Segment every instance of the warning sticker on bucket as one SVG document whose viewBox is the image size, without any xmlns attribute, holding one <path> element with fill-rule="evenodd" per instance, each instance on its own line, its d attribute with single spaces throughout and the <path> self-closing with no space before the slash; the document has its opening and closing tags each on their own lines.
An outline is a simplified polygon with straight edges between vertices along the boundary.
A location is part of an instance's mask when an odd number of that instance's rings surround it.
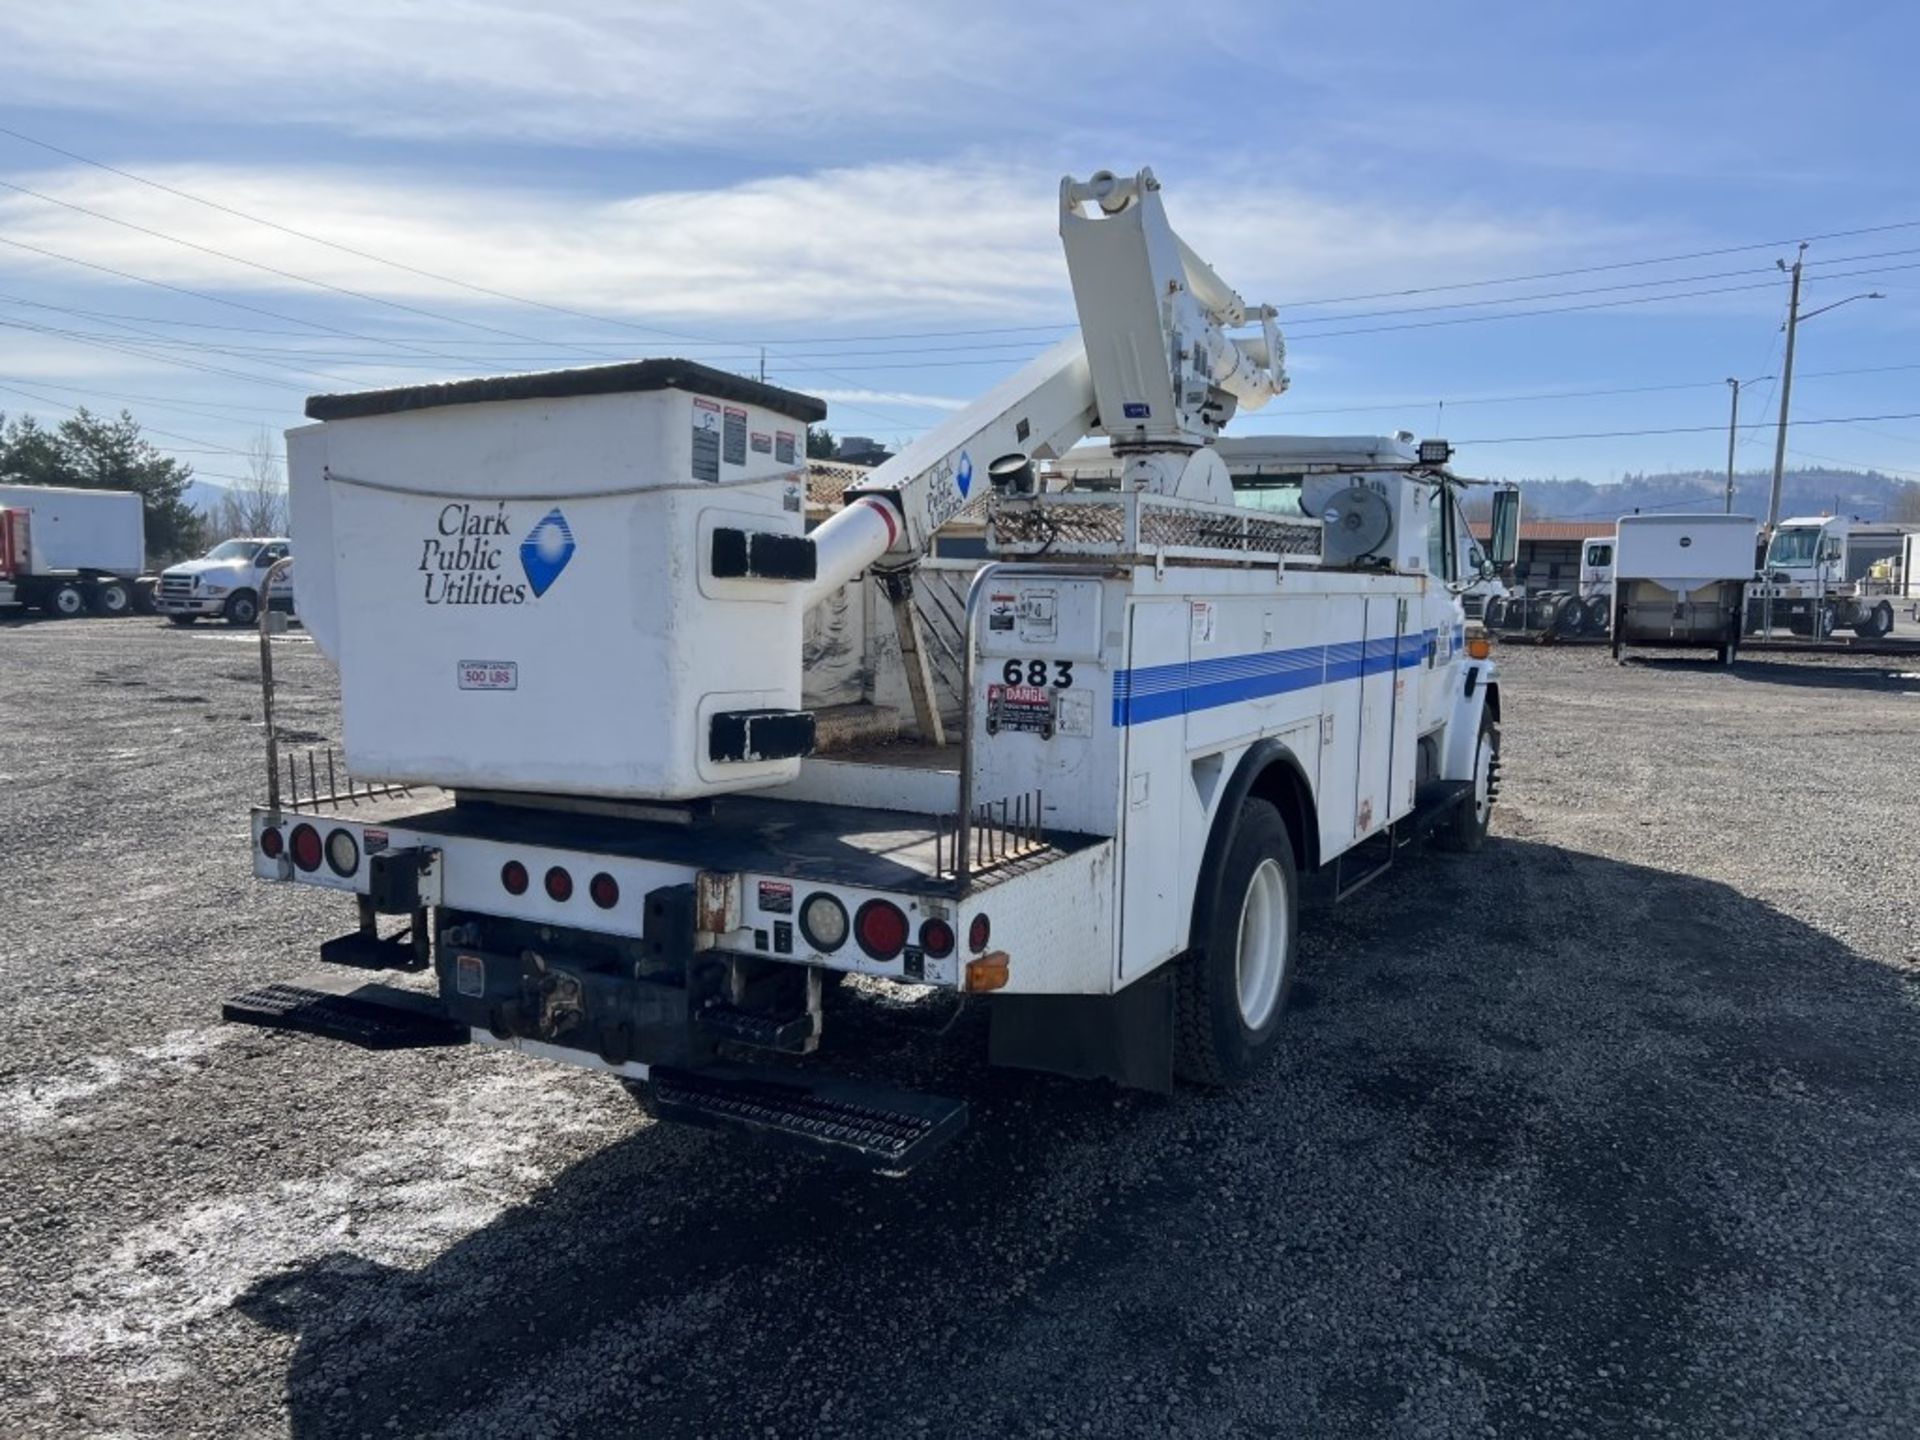
<svg viewBox="0 0 1920 1440">
<path fill-rule="evenodd" d="M 458 685 L 461 690 L 517 690 L 517 662 L 493 660 L 459 660 L 457 664 Z"/>
<path fill-rule="evenodd" d="M 1055 726 L 1054 692 L 1044 687 L 994 684 L 988 687 L 987 729 L 990 734 L 1003 730 L 1034 733 L 1049 737 L 1053 734 Z"/>
</svg>

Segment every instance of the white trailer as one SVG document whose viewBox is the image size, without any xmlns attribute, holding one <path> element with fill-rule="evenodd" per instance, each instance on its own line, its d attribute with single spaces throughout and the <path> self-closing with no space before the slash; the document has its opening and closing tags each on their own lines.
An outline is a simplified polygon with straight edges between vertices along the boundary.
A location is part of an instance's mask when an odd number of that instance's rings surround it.
<svg viewBox="0 0 1920 1440">
<path fill-rule="evenodd" d="M 1761 576 L 1749 593 L 1748 628 L 1753 631 L 1784 629 L 1796 637 L 1827 641 L 1836 630 L 1849 629 L 1864 640 L 1880 640 L 1892 631 L 1895 617 L 1891 601 L 1864 583 L 1866 563 L 1856 563 L 1849 519 L 1838 516 L 1795 517 L 1781 522 L 1768 545 Z"/>
<path fill-rule="evenodd" d="M 1732 663 L 1739 647 L 1745 592 L 1753 577 L 1758 525 L 1751 517 L 1720 514 L 1696 515 L 1632 515 L 1619 519 L 1613 546 L 1613 610 L 1612 654 L 1618 660 L 1625 645 L 1714 648 L 1721 663 Z"/>
<path fill-rule="evenodd" d="M 130 613 L 134 603 L 134 582 L 142 573 L 145 546 L 143 499 L 137 492 L 46 486 L 0 485 L 0 606 L 34 607 L 54 617 L 71 617 L 89 612 L 111 615 Z"/>
<path fill-rule="evenodd" d="M 908 1168 L 965 1123 L 963 1102 L 856 1083 L 836 1074 L 824 993 L 846 973 L 985 1001 L 992 1061 L 1152 1088 L 1243 1080 L 1271 1049 L 1292 982 L 1302 894 L 1336 898 L 1379 875 L 1423 832 L 1468 852 L 1484 840 L 1498 787 L 1500 687 L 1484 638 L 1466 639 L 1459 595 L 1492 567 L 1472 550 L 1443 444 L 1220 438 L 1228 420 L 1285 389 L 1272 312 L 1246 305 L 1168 228 L 1152 174 L 1062 182 L 1059 219 L 1082 330 L 865 478 L 830 521 L 804 532 L 803 431 L 825 408 L 810 398 L 678 360 L 314 399 L 289 444 L 299 612 L 339 670 L 350 783 L 274 757 L 268 665 L 269 798 L 251 817 L 255 875 L 352 896 L 359 923 L 320 954 L 345 966 L 433 970 L 434 990 L 268 985 L 227 1002 L 228 1018 L 382 1045 L 479 1042 L 605 1071 L 643 1090 L 658 1116 L 780 1135 L 889 1173 Z M 862 575 L 882 581 L 899 629 L 919 738 L 866 753 L 830 750 L 802 696 L 805 612 Z M 973 578 L 961 623 L 965 702 L 952 736 L 932 700 L 912 580 L 940 525 L 986 496 L 990 559 Z"/>
</svg>

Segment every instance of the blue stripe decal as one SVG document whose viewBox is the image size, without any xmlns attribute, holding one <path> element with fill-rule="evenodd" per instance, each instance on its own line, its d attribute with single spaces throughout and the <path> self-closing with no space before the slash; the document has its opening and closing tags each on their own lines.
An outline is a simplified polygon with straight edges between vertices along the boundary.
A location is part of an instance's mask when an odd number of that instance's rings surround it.
<svg viewBox="0 0 1920 1440">
<path fill-rule="evenodd" d="M 1194 662 L 1147 666 L 1114 673 L 1112 715 L 1115 726 L 1125 726 L 1426 664 L 1438 641 L 1437 629 L 1400 636 L 1212 658 Z"/>
</svg>

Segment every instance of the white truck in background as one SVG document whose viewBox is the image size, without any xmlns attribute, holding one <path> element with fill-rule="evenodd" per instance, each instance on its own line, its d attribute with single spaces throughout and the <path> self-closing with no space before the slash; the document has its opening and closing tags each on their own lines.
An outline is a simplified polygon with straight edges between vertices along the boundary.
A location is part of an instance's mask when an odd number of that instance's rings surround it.
<svg viewBox="0 0 1920 1440">
<path fill-rule="evenodd" d="M 1713 648 L 1722 664 L 1734 661 L 1740 641 L 1746 592 L 1752 579 L 1758 525 L 1751 517 L 1720 514 L 1680 515 L 1624 515 L 1618 522 L 1613 547 L 1612 591 L 1613 595 L 1612 655 L 1618 661 L 1625 646 Z"/>
<path fill-rule="evenodd" d="M 294 602 L 293 581 L 287 566 L 274 567 L 292 554 L 292 542 L 287 537 L 236 537 L 218 543 L 204 556 L 169 567 L 161 573 L 154 594 L 155 609 L 177 626 L 190 626 L 203 618 L 220 618 L 235 626 L 252 626 L 260 614 L 260 596 L 269 594 L 272 609 L 292 610 Z"/>
<path fill-rule="evenodd" d="M 1866 563 L 1856 564 L 1850 541 L 1851 521 L 1841 516 L 1796 517 L 1782 521 L 1770 541 L 1758 581 L 1749 590 L 1749 631 L 1785 629 L 1797 637 L 1824 640 L 1846 628 L 1863 640 L 1879 640 L 1892 632 L 1895 611 L 1889 597 L 1871 593 L 1865 577 Z"/>
<path fill-rule="evenodd" d="M 1284 391 L 1283 350 L 1269 310 L 1248 305 L 1171 231 L 1152 172 L 1062 180 L 1057 213 L 1081 329 L 872 472 L 818 530 L 805 532 L 803 437 L 820 401 L 686 361 L 665 360 L 314 399 L 288 440 L 301 617 L 340 673 L 346 776 L 278 754 L 264 617 L 269 787 L 250 824 L 254 874 L 351 898 L 357 923 L 319 955 L 346 968 L 433 971 L 434 988 L 265 984 L 226 1003 L 228 1019 L 380 1046 L 479 1043 L 599 1070 L 640 1088 L 658 1117 L 774 1135 L 888 1174 L 908 1169 L 965 1124 L 966 1104 L 836 1074 L 826 982 L 852 974 L 988 1004 L 990 1061 L 1150 1088 L 1243 1081 L 1273 1049 L 1292 981 L 1303 893 L 1337 899 L 1380 875 L 1422 833 L 1469 852 L 1484 840 L 1498 789 L 1501 691 L 1485 638 L 1466 636 L 1460 598 L 1492 565 L 1474 560 L 1443 443 L 1221 439 L 1227 422 Z M 806 612 L 864 574 L 882 582 L 898 628 L 918 736 L 874 751 L 830 751 L 802 696 Z M 913 578 L 943 524 L 986 494 L 989 560 L 972 579 L 959 629 L 965 702 L 953 737 L 930 700 Z M 1234 503 L 1256 481 L 1270 504 Z"/>
<path fill-rule="evenodd" d="M 0 485 L 0 607 L 29 607 L 58 618 L 87 614 L 120 615 L 132 612 L 136 585 L 143 568 L 145 545 L 143 499 L 137 492 L 49 486 Z"/>
</svg>

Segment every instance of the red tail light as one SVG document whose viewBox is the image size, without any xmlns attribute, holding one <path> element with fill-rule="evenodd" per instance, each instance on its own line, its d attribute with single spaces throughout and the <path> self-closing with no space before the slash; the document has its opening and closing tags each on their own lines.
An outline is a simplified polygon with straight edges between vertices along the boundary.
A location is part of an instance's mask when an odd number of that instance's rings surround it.
<svg viewBox="0 0 1920 1440">
<path fill-rule="evenodd" d="M 545 890 L 550 899 L 558 903 L 569 901 L 573 893 L 573 883 L 570 873 L 562 867 L 554 866 L 547 871 L 544 878 Z"/>
<path fill-rule="evenodd" d="M 322 862 L 324 851 L 321 837 L 313 826 L 303 823 L 296 826 L 291 833 L 290 848 L 294 862 L 302 871 L 311 872 L 317 870 Z"/>
<path fill-rule="evenodd" d="M 610 874 L 602 872 L 595 875 L 590 882 L 589 893 L 595 905 L 604 910 L 611 910 L 618 904 L 620 895 L 619 884 Z"/>
<path fill-rule="evenodd" d="M 910 932 L 907 917 L 898 907 L 885 900 L 870 900 L 861 906 L 856 913 L 854 926 L 855 936 L 862 950 L 874 960 L 891 960 L 905 948 Z"/>
<path fill-rule="evenodd" d="M 924 922 L 920 931 L 920 946 L 927 956 L 934 959 L 944 959 L 952 954 L 955 947 L 956 937 L 951 925 L 942 919 L 932 918 Z"/>
<path fill-rule="evenodd" d="M 284 839 L 279 829 L 270 827 L 263 830 L 259 838 L 259 843 L 262 853 L 269 858 L 276 859 L 282 855 L 284 848 Z"/>
<path fill-rule="evenodd" d="M 985 914 L 977 914 L 970 923 L 968 937 L 969 948 L 973 953 L 978 954 L 986 950 L 991 938 L 991 922 Z"/>
<path fill-rule="evenodd" d="M 516 860 L 510 860 L 503 865 L 501 871 L 501 883 L 508 893 L 517 896 L 525 894 L 529 885 L 529 874 L 525 865 Z"/>
</svg>

